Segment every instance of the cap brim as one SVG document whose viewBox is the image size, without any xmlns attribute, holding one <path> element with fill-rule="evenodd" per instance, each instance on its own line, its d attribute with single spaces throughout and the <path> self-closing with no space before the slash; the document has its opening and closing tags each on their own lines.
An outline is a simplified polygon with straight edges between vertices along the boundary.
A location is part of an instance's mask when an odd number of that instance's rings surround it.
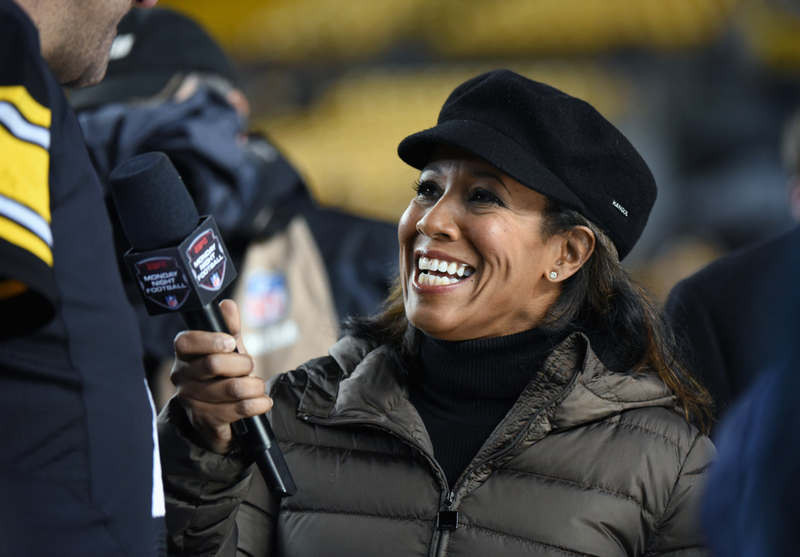
<svg viewBox="0 0 800 557">
<path fill-rule="evenodd" d="M 560 201 L 586 214 L 587 209 L 577 196 L 538 159 L 536 154 L 530 152 L 504 134 L 479 122 L 468 120 L 449 120 L 405 138 L 398 146 L 398 154 L 403 161 L 415 168 L 422 170 L 430 161 L 437 147 L 443 145 L 459 148 L 484 160 L 496 168 L 527 187 L 544 195 Z"/>
</svg>

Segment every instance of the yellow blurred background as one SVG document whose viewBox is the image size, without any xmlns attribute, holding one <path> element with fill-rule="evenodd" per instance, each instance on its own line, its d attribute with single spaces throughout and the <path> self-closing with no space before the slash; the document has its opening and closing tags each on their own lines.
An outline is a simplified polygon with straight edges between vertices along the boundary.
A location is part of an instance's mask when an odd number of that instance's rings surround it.
<svg viewBox="0 0 800 557">
<path fill-rule="evenodd" d="M 677 280 L 728 250 L 791 224 L 773 216 L 741 225 L 709 217 L 706 228 L 695 226 L 683 207 L 710 204 L 698 191 L 715 192 L 716 182 L 705 179 L 711 171 L 731 167 L 730 159 L 743 160 L 743 153 L 755 153 L 760 141 L 770 149 L 770 182 L 778 181 L 775 161 L 780 119 L 796 99 L 795 81 L 800 72 L 800 11 L 792 0 L 408 0 L 401 2 L 382 0 L 236 0 L 226 4 L 215 0 L 161 0 L 160 4 L 195 17 L 230 52 L 242 75 L 242 86 L 253 107 L 253 127 L 267 134 L 304 175 L 318 202 L 396 223 L 410 199 L 416 172 L 397 159 L 396 146 L 404 136 L 434 125 L 442 103 L 454 86 L 483 71 L 503 66 L 587 100 L 623 130 L 648 160 L 660 185 L 662 210 L 651 218 L 657 238 L 647 240 L 629 265 L 660 296 Z M 747 130 L 751 98 L 726 92 L 725 80 L 754 89 L 753 98 L 764 104 L 758 125 Z M 741 140 L 730 146 L 733 132 L 726 132 L 727 119 L 739 121 Z M 688 115 L 711 116 L 696 126 Z M 780 183 L 764 195 L 779 197 Z M 703 130 L 716 126 L 720 141 Z M 696 192 L 685 186 L 699 182 Z M 684 113 L 681 102 L 692 102 Z"/>
</svg>

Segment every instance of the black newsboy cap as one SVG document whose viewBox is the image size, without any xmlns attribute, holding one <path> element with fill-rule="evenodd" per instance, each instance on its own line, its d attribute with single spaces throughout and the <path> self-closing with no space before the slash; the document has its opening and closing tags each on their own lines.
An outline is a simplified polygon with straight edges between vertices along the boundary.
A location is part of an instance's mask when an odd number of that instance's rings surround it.
<svg viewBox="0 0 800 557">
<path fill-rule="evenodd" d="M 642 233 L 657 195 L 655 181 L 646 163 L 627 139 L 589 104 L 549 86 L 529 79 L 508 70 L 496 70 L 475 77 L 457 87 L 446 100 L 440 112 L 437 126 L 404 138 L 397 149 L 400 158 L 417 169 L 425 168 L 438 144 L 458 147 L 479 157 L 524 185 L 544 195 L 564 203 L 579 212 L 606 232 L 614 243 L 622 259 L 629 253 Z"/>
</svg>

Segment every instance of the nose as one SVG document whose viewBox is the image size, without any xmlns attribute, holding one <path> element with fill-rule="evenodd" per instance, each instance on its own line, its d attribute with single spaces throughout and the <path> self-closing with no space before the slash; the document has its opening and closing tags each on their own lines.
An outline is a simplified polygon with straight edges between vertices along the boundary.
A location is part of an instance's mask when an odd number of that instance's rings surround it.
<svg viewBox="0 0 800 557">
<path fill-rule="evenodd" d="M 434 239 L 442 239 L 452 241 L 457 241 L 460 237 L 460 229 L 458 225 L 458 209 L 454 200 L 445 194 L 431 207 L 428 210 L 417 223 L 416 228 L 420 233 L 427 237 Z"/>
</svg>

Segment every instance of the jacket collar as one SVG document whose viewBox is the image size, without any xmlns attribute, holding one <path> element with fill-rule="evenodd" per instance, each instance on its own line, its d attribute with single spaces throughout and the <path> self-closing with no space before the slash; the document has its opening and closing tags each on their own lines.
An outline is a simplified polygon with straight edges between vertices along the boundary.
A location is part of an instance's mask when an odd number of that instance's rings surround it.
<svg viewBox="0 0 800 557">
<path fill-rule="evenodd" d="M 407 384 L 404 377 L 396 371 L 383 346 L 372 351 L 366 341 L 352 337 L 343 337 L 329 351 L 331 358 L 322 358 L 309 362 L 303 366 L 307 371 L 305 388 L 298 407 L 298 415 L 311 417 L 314 423 L 334 425 L 341 423 L 352 423 L 381 426 L 393 431 L 417 444 L 428 452 L 432 453 L 432 444 L 418 413 L 409 400 Z"/>
<path fill-rule="evenodd" d="M 611 416 L 632 408 L 654 406 L 674 408 L 674 398 L 660 378 L 653 373 L 611 372 L 600 361 L 591 349 L 588 339 L 582 333 L 574 333 L 557 346 L 546 360 L 542 372 L 528 385 L 513 408 L 498 426 L 479 454 L 493 452 L 510 439 L 523 438 L 531 442 L 550 431 L 572 427 Z M 308 365 L 310 371 L 298 411 L 315 417 L 318 423 L 353 422 L 380 425 L 404 434 L 430 450 L 430 441 L 420 417 L 408 399 L 408 388 L 404 377 L 394 369 L 383 347 L 371 351 L 367 342 L 351 337 L 344 337 L 329 350 L 334 361 L 322 359 Z"/>
<path fill-rule="evenodd" d="M 556 408 L 550 420 L 553 430 L 562 429 L 606 418 L 629 409 L 647 407 L 675 408 L 675 397 L 657 374 L 647 371 L 636 372 L 630 371 L 612 372 L 605 367 L 592 350 L 586 337 L 581 335 L 585 348 L 585 353 L 577 379 L 572 390 Z M 561 344 L 552 355 L 558 357 L 557 353 L 565 344 Z M 568 350 L 562 357 L 566 359 L 570 358 Z M 570 365 L 567 360 L 564 365 Z"/>
</svg>

